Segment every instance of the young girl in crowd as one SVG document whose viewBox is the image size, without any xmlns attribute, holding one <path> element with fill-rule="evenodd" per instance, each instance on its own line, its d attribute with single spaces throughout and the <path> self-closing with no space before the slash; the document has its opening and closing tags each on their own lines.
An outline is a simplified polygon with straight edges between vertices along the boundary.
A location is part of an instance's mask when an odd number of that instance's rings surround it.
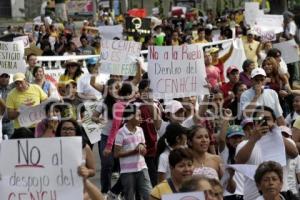
<svg viewBox="0 0 300 200">
<path fill-rule="evenodd" d="M 61 106 L 57 105 L 56 104 L 55 106 L 56 102 L 50 102 L 45 106 L 46 118 L 39 122 L 36 127 L 34 135 L 35 138 L 44 137 L 55 137 L 56 130 L 61 118 L 62 109 Z"/>
<path fill-rule="evenodd" d="M 165 134 L 159 139 L 157 146 L 157 157 L 159 158 L 158 165 L 158 171 L 157 169 L 158 175 L 158 182 L 161 182 L 166 179 L 170 177 L 170 169 L 168 159 L 171 150 L 184 147 L 186 144 L 187 136 L 186 138 L 187 131 L 188 130 L 180 125 L 181 124 L 175 123 L 171 123 L 167 126 Z"/>
<path fill-rule="evenodd" d="M 298 95 L 294 97 L 293 102 L 293 110 L 290 114 L 289 113 L 285 119 L 286 123 L 288 127 L 292 127 L 293 123 L 298 117 L 300 114 L 300 95 Z"/>
<path fill-rule="evenodd" d="M 56 137 L 68 137 L 77 136 L 82 137 L 82 145 L 83 163 L 80 167 L 79 165 L 78 171 L 79 175 L 83 177 L 84 180 L 95 175 L 96 171 L 96 161 L 95 161 L 93 153 L 90 147 L 86 143 L 85 138 L 84 140 L 82 130 L 79 125 L 75 120 L 71 119 L 68 120 L 65 120 L 60 122 L 57 128 L 56 133 Z M 85 188 L 84 196 L 88 195 L 86 190 Z"/>
<path fill-rule="evenodd" d="M 192 128 L 188 134 L 188 138 L 187 142 L 189 147 L 193 150 L 194 160 L 194 165 L 195 167 L 194 174 L 198 175 L 202 175 L 207 177 L 209 178 L 213 178 L 218 180 L 222 177 L 223 173 L 221 166 L 222 162 L 221 158 L 217 155 L 215 155 L 208 153 L 208 150 L 210 141 L 208 132 L 206 128 L 198 126 L 196 126 Z"/>
<path fill-rule="evenodd" d="M 124 110 L 123 119 L 125 123 L 123 127 L 118 130 L 115 141 L 114 156 L 120 159 L 121 178 L 120 177 L 123 188 L 125 200 L 135 200 L 136 194 L 137 194 L 144 200 L 148 200 L 151 189 L 151 184 L 146 163 L 144 157 L 146 153 L 145 140 L 143 130 L 139 126 L 141 122 L 141 115 L 140 111 L 137 106 L 133 104 L 129 104 Z"/>
<path fill-rule="evenodd" d="M 115 94 L 117 93 L 118 89 L 118 81 L 116 81 L 112 79 L 110 79 L 107 83 L 107 92 L 103 101 L 97 105 L 96 109 L 93 113 L 92 120 L 96 123 L 105 123 L 101 133 L 101 139 L 98 144 L 98 148 L 101 161 L 101 192 L 105 194 L 106 192 L 107 194 L 111 187 L 111 179 L 114 162 L 114 158 L 112 154 L 105 156 L 103 155 L 103 151 L 107 143 L 108 135 L 112 127 L 113 117 L 113 106 L 116 102 Z"/>
</svg>

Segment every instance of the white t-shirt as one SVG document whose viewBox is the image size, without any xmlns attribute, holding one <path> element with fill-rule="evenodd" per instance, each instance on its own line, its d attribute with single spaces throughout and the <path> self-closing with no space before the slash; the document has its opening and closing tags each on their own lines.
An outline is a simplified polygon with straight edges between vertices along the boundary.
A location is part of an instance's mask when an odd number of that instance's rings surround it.
<svg viewBox="0 0 300 200">
<path fill-rule="evenodd" d="M 254 200 L 258 197 L 259 197 L 258 189 L 257 189 L 255 181 L 245 176 L 244 187 L 244 200 Z M 256 143 L 252 151 L 251 155 L 249 159 L 245 164 L 254 165 L 258 165 L 263 162 L 263 159 L 261 153 L 261 147 Z M 242 141 L 237 147 L 236 150 L 236 154 L 247 144 L 248 140 L 244 140 L 246 141 Z"/>
<path fill-rule="evenodd" d="M 136 131 L 134 132 L 130 132 L 127 128 L 126 123 L 122 128 L 118 130 L 115 141 L 115 145 L 117 146 L 121 146 L 122 151 L 130 151 L 136 149 L 137 146 L 141 143 L 145 144 L 145 140 L 143 131 L 141 127 L 136 127 Z M 122 157 L 120 159 L 120 164 L 121 174 L 124 173 L 138 172 L 144 169 L 147 169 L 147 166 L 145 160 L 143 156 L 139 154 L 135 154 L 130 156 Z"/>
<path fill-rule="evenodd" d="M 296 35 L 297 27 L 295 23 L 295 21 L 290 21 L 289 24 L 288 23 L 286 30 L 285 28 L 285 32 L 286 36 L 288 34 L 292 34 L 290 35 L 295 36 Z"/>
<path fill-rule="evenodd" d="M 262 94 L 259 97 L 256 103 L 256 106 L 266 106 L 270 107 L 274 111 L 276 118 L 281 117 L 283 112 L 279 102 L 279 99 L 277 94 L 274 90 L 270 89 L 264 89 Z M 250 88 L 242 93 L 240 101 L 241 104 L 240 105 L 242 111 L 245 111 L 245 109 L 250 103 L 254 97 L 255 95 L 255 90 L 252 88 Z"/>
<path fill-rule="evenodd" d="M 95 96 L 99 99 L 102 97 L 102 94 L 97 90 L 90 85 L 90 80 L 92 75 L 88 73 L 89 74 L 83 74 L 85 75 L 81 76 L 77 82 L 77 91 L 78 93 L 82 93 Z M 96 78 L 96 82 L 100 83 L 98 82 Z"/>
<path fill-rule="evenodd" d="M 171 175 L 170 172 L 169 161 L 168 156 L 169 158 L 170 151 L 167 147 L 166 149 L 159 157 L 158 170 L 156 171 L 161 172 L 166 174 L 166 180 L 168 177 L 169 179 Z"/>
<path fill-rule="evenodd" d="M 226 190 L 226 188 L 224 188 L 224 191 L 223 196 L 240 195 L 244 195 L 244 183 L 245 179 L 244 175 L 236 171 L 233 177 L 233 181 L 234 180 L 236 184 L 236 188 L 235 193 L 231 193 Z M 223 163 L 229 164 L 228 161 L 229 154 L 229 150 L 226 145 L 224 149 L 221 153 L 220 151 L 220 156 L 223 161 Z"/>
<path fill-rule="evenodd" d="M 183 121 L 182 126 L 186 128 L 190 128 L 194 126 L 195 124 L 194 119 L 193 121 L 193 116 L 188 117 L 186 120 Z"/>
<path fill-rule="evenodd" d="M 158 131 L 158 132 L 159 137 L 161 137 L 165 134 L 166 128 L 169 124 L 170 123 L 162 120 L 161 125 Z"/>
<path fill-rule="evenodd" d="M 285 119 L 285 123 L 286 121 L 287 126 L 291 128 L 291 126 L 292 122 L 298 118 L 299 114 L 296 112 L 295 111 L 292 118 L 292 113 L 288 114 L 288 115 Z"/>
<path fill-rule="evenodd" d="M 297 187 L 297 180 L 296 173 L 300 173 L 300 156 L 298 155 L 297 157 L 293 159 L 287 158 L 287 166 L 283 167 L 283 184 L 282 191 L 284 191 L 291 190 L 294 194 L 298 194 Z M 286 139 L 288 140 L 294 144 L 296 146 L 295 142 L 292 139 L 288 138 Z"/>
<path fill-rule="evenodd" d="M 108 136 L 110 131 L 112 127 L 112 121 L 114 120 L 108 119 L 108 116 L 104 116 L 105 122 L 104 122 L 105 124 L 102 129 L 101 134 L 101 135 L 105 135 Z M 106 108 L 105 106 L 106 106 L 103 102 L 102 100 L 96 107 L 95 110 L 97 112 L 101 114 L 99 115 L 107 115 L 106 112 L 107 111 L 102 110 Z"/>
<path fill-rule="evenodd" d="M 278 72 L 281 76 L 282 75 L 288 74 L 288 68 L 286 63 L 283 59 L 282 57 L 281 60 L 279 64 Z"/>
</svg>

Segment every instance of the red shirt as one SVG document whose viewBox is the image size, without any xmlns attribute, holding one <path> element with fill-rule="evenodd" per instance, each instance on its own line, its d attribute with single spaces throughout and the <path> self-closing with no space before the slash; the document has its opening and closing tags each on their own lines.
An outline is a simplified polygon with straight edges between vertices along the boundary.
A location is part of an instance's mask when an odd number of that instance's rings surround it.
<svg viewBox="0 0 300 200">
<path fill-rule="evenodd" d="M 234 84 L 230 82 L 226 82 L 228 83 L 223 83 L 221 87 L 221 91 L 223 92 L 224 100 L 228 95 L 229 91 L 233 92 L 233 88 L 235 84 Z M 224 107 L 227 107 L 231 102 L 231 100 L 226 101 L 224 103 Z"/>
</svg>

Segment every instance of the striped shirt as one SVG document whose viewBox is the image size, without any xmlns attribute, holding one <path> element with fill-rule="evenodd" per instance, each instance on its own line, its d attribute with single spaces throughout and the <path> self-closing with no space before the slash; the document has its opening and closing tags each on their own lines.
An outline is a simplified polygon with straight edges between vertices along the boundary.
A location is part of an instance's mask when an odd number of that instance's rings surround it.
<svg viewBox="0 0 300 200">
<path fill-rule="evenodd" d="M 141 127 L 136 127 L 136 131 L 135 132 L 131 132 L 127 129 L 126 124 L 117 132 L 116 140 L 115 141 L 115 145 L 120 146 L 122 147 L 122 151 L 130 151 L 136 149 L 137 146 L 141 143 L 145 144 L 145 140 L 143 131 Z M 136 155 L 132 155 L 125 157 L 120 158 L 120 163 L 121 173 L 124 173 L 137 172 L 147 168 L 144 157 L 143 156 L 139 154 L 134 154 Z"/>
</svg>

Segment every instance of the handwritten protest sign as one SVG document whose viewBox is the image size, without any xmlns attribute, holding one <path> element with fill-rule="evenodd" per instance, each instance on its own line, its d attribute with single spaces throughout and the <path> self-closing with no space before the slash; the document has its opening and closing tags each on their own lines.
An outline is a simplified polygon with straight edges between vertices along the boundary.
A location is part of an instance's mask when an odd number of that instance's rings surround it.
<svg viewBox="0 0 300 200">
<path fill-rule="evenodd" d="M 23 41 L 5 42 L 0 41 L 0 69 L 1 73 L 5 73 L 12 74 L 19 72 L 25 72 L 26 68 L 25 67 L 25 62 L 23 58 L 24 56 L 24 45 Z"/>
<path fill-rule="evenodd" d="M 255 22 L 255 26 L 257 26 L 261 28 L 263 32 L 264 31 L 273 30 L 276 34 L 279 33 L 283 32 L 283 15 L 268 15 L 264 14 L 256 18 Z"/>
<path fill-rule="evenodd" d="M 101 40 L 101 49 L 100 58 L 101 68 L 101 72 L 104 73 L 119 75 L 123 75 L 128 76 L 135 75 L 136 71 L 136 60 L 139 56 L 141 49 L 141 44 L 137 42 L 132 41 L 114 40 Z"/>
<path fill-rule="evenodd" d="M 203 192 L 189 192 L 187 193 L 182 193 L 170 194 L 164 195 L 162 196 L 162 200 L 205 200 L 205 196 Z"/>
<path fill-rule="evenodd" d="M 286 166 L 286 156 L 284 142 L 282 137 L 281 132 L 279 128 L 274 128 L 272 131 L 267 134 L 264 135 L 257 143 L 259 146 L 261 150 L 261 154 L 263 162 L 264 161 L 268 161 L 270 160 L 275 161 L 279 163 L 283 166 Z"/>
<path fill-rule="evenodd" d="M 20 109 L 20 114 L 18 118 L 19 123 L 21 127 L 28 127 L 40 121 L 45 118 L 46 118 L 45 107 L 49 102 L 54 102 L 58 100 L 58 99 L 51 98 L 46 101 L 40 104 L 33 107 L 23 106 Z"/>
<path fill-rule="evenodd" d="M 24 36 L 15 37 L 13 40 L 16 41 L 20 41 L 18 40 L 23 41 L 24 45 L 24 48 L 29 48 L 30 46 L 30 44 L 29 39 L 27 35 Z"/>
<path fill-rule="evenodd" d="M 263 16 L 263 11 L 259 9 L 259 3 L 257 2 L 245 2 L 245 9 L 244 13 L 246 25 L 247 23 L 250 27 L 251 26 L 255 25 L 256 19 L 257 18 L 261 16 L 262 14 Z"/>
<path fill-rule="evenodd" d="M 82 162 L 82 141 L 81 137 L 62 137 L 60 138 L 24 139 L 12 140 L 4 140 L 1 144 L 0 168 L 2 179 L 0 182 L 0 199 L 6 199 L 10 200 L 15 199 L 22 199 L 26 200 L 33 199 L 55 199 L 59 200 L 64 199 L 83 200 L 83 182 L 81 177 L 77 174 L 78 168 Z"/>
<path fill-rule="evenodd" d="M 84 104 L 86 111 L 84 115 L 83 122 L 82 124 L 85 131 L 91 143 L 93 144 L 101 140 L 100 139 L 103 125 L 101 124 L 96 124 L 96 123 L 92 121 L 92 115 L 96 108 L 98 102 L 85 102 Z"/>
<path fill-rule="evenodd" d="M 279 49 L 281 51 L 282 55 L 281 55 L 283 59 L 287 64 L 296 62 L 300 60 L 299 51 L 298 45 L 296 43 L 294 39 L 291 40 L 275 44 L 273 44 L 273 47 Z"/>
<path fill-rule="evenodd" d="M 274 31 L 271 27 L 271 29 L 267 29 L 263 27 L 259 26 L 254 26 L 252 29 L 255 31 L 256 35 L 261 37 L 261 41 L 266 42 L 270 41 L 274 41 L 276 40 L 276 36 L 275 29 Z"/>
<path fill-rule="evenodd" d="M 150 46 L 148 49 L 148 74 L 151 81 L 150 86 L 153 90 L 154 96 L 159 98 L 168 99 L 171 97 L 176 98 L 180 97 L 197 96 L 202 93 L 208 92 L 203 86 L 207 84 L 205 80 L 206 75 L 204 61 L 202 46 L 201 45 L 193 44 L 194 45 L 170 46 Z"/>
<path fill-rule="evenodd" d="M 98 28 L 100 32 L 101 37 L 104 39 L 108 39 L 112 40 L 115 37 L 117 37 L 121 39 L 123 37 L 122 33 L 123 35 L 123 26 L 121 25 L 115 25 L 111 26 L 99 26 Z"/>
</svg>

